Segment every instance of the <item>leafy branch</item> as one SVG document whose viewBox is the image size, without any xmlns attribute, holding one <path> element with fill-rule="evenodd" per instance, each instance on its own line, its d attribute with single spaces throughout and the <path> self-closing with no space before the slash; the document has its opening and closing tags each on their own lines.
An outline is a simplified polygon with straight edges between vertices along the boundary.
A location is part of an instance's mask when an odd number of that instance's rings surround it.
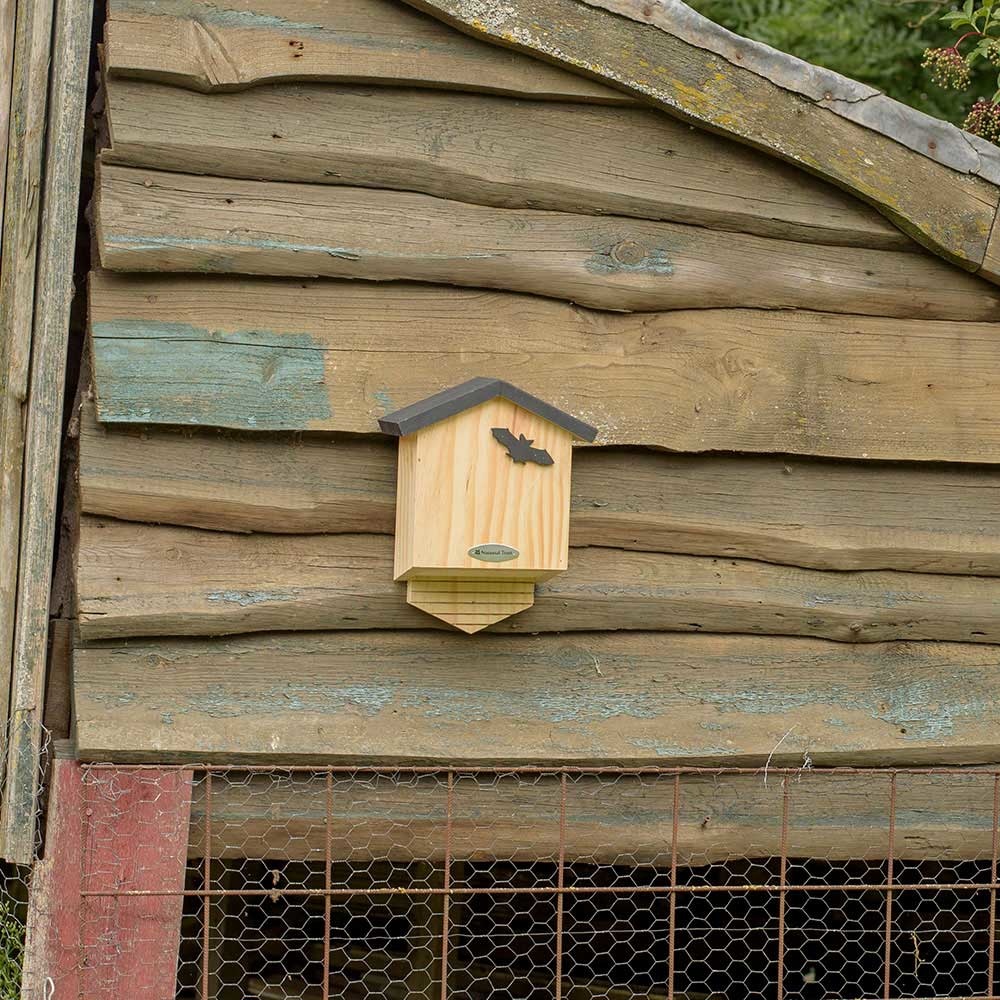
<svg viewBox="0 0 1000 1000">
<path fill-rule="evenodd" d="M 966 0 L 961 8 L 941 15 L 939 19 L 953 31 L 963 32 L 951 46 L 925 49 L 922 66 L 930 72 L 931 79 L 942 88 L 964 90 L 970 86 L 974 67 L 985 62 L 1000 69 L 1000 0 Z M 1000 142 L 1000 72 L 996 79 L 996 89 L 990 99 L 980 98 L 973 105 L 964 122 L 964 129 L 994 142 Z M 965 52 L 961 48 L 969 42 Z"/>
<path fill-rule="evenodd" d="M 12 906 L 4 900 L 0 900 L 0 1000 L 19 1000 L 21 993 L 21 978 L 24 955 L 24 925 L 15 914 Z"/>
</svg>

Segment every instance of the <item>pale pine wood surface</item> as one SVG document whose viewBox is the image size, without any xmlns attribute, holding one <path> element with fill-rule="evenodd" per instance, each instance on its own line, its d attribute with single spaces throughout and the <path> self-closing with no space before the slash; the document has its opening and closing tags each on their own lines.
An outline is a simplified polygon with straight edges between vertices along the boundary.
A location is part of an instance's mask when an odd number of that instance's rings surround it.
<svg viewBox="0 0 1000 1000">
<path fill-rule="evenodd" d="M 481 582 L 466 580 L 436 580 L 414 579 L 406 582 L 406 602 L 413 607 L 451 625 L 468 634 L 472 634 L 530 608 L 534 602 L 535 585 L 532 581 L 510 580 L 485 581 Z"/>
<path fill-rule="evenodd" d="M 396 519 L 395 578 L 402 579 L 461 577 L 544 579 L 566 568 L 572 452 L 572 437 L 568 432 L 505 399 L 498 397 L 400 439 Z M 492 428 L 506 428 L 516 437 L 522 435 L 549 453 L 555 464 L 515 463 L 492 435 Z M 467 550 L 488 542 L 511 546 L 520 553 L 513 561 L 491 564 L 472 558 Z"/>
</svg>

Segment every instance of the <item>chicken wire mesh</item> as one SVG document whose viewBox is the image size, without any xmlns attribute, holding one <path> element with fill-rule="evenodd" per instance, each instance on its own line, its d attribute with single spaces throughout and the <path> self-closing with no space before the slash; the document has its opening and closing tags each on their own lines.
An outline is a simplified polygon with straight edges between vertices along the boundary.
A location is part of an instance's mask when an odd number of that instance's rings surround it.
<svg viewBox="0 0 1000 1000">
<path fill-rule="evenodd" d="M 206 768 L 194 770 L 94 765 L 84 768 L 84 860 L 80 962 L 104 996 L 125 996 L 138 979 L 164 984 L 154 995 L 212 1000 L 357 998 L 622 1000 L 637 997 L 695 1000 L 724 997 L 810 1000 L 993 996 L 996 987 L 995 946 L 1000 770 L 491 769 Z"/>
<path fill-rule="evenodd" d="M 21 982 L 24 960 L 25 934 L 30 876 L 30 868 L 0 861 L 0 1000 L 21 1000 Z"/>
<path fill-rule="evenodd" d="M 31 864 L 23 865 L 10 863 L 0 857 L 0 1000 L 22 1000 L 22 976 L 25 962 L 26 928 L 28 917 L 29 897 L 33 868 Z M 41 830 L 39 820 L 43 810 L 45 787 L 41 780 L 46 771 L 50 755 L 51 744 L 48 732 L 43 729 L 40 734 L 39 753 L 40 778 L 34 828 L 36 855 L 41 845 Z M 0 730 L 0 769 L 7 760 L 8 735 Z M 4 802 L 5 786 L 0 783 L 0 807 Z M 24 723 L 25 730 L 29 732 L 29 723 Z"/>
</svg>

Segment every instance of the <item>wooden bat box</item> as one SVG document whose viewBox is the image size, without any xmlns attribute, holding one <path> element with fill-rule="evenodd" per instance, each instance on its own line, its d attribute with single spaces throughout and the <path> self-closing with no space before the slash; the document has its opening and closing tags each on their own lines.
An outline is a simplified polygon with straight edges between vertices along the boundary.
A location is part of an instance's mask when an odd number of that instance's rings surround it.
<svg viewBox="0 0 1000 1000">
<path fill-rule="evenodd" d="M 574 438 L 593 441 L 596 429 L 510 384 L 497 379 L 475 378 L 380 419 L 381 430 L 399 437 L 394 577 L 407 583 L 407 602 L 470 634 L 533 605 L 535 581 L 547 579 L 567 568 L 572 446 Z"/>
</svg>

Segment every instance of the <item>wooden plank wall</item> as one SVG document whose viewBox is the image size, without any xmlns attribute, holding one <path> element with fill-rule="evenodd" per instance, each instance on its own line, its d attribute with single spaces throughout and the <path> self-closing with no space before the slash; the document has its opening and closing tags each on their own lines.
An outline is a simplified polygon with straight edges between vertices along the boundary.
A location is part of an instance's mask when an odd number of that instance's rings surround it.
<svg viewBox="0 0 1000 1000">
<path fill-rule="evenodd" d="M 871 208 L 799 170 L 653 111 L 587 80 L 450 31 L 395 0 L 297 1 L 295 19 L 277 20 L 274 0 L 254 0 L 259 19 L 220 19 L 210 4 L 158 15 L 112 0 L 105 52 L 109 147 L 102 152 L 94 228 L 101 264 L 90 283 L 94 389 L 81 414 L 81 527 L 75 703 L 79 749 L 84 758 L 640 762 L 974 763 L 996 760 L 1000 627 L 1000 321 L 996 287 L 928 254 Z M 396 446 L 374 435 L 379 415 L 472 375 L 502 375 L 600 427 L 598 443 L 575 454 L 569 572 L 539 587 L 536 607 L 468 640 L 407 606 L 391 575 Z"/>
</svg>

